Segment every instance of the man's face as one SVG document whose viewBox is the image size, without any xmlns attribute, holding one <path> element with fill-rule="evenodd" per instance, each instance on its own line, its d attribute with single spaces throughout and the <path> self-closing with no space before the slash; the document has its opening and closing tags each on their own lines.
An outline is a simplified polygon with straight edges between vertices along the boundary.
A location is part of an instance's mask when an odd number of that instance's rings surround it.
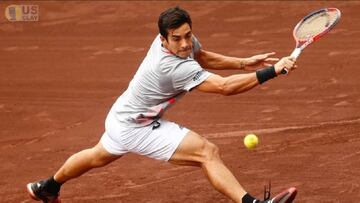
<svg viewBox="0 0 360 203">
<path fill-rule="evenodd" d="M 161 39 L 162 41 L 165 48 L 166 48 L 171 52 L 181 58 L 185 58 L 189 57 L 192 51 L 193 46 L 192 39 L 192 32 L 190 27 L 189 24 L 185 23 L 178 28 L 168 30 L 168 36 L 166 41 L 162 36 Z"/>
</svg>

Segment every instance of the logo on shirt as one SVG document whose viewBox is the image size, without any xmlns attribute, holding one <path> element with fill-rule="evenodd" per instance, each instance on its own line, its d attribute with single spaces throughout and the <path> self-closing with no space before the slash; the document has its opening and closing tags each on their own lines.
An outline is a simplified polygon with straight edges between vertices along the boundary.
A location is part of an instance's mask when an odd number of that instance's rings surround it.
<svg viewBox="0 0 360 203">
<path fill-rule="evenodd" d="M 194 81 L 200 80 L 199 79 L 203 73 L 205 71 L 203 70 L 199 71 L 198 71 L 193 78 L 193 82 Z"/>
</svg>

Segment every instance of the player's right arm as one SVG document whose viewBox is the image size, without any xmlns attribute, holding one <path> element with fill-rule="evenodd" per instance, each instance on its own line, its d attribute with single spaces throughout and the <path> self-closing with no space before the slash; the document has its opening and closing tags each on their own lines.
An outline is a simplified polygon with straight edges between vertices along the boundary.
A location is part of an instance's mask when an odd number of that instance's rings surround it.
<svg viewBox="0 0 360 203">
<path fill-rule="evenodd" d="M 213 74 L 195 88 L 196 89 L 202 92 L 212 93 L 216 93 L 224 95 L 233 95 L 242 93 L 247 91 L 251 89 L 260 84 L 259 79 L 259 74 L 252 72 L 254 73 L 241 74 L 237 74 L 226 77 L 221 76 L 216 74 Z M 295 66 L 295 62 L 289 57 L 283 57 L 279 62 L 274 65 L 274 69 L 276 74 L 277 75 L 281 74 L 281 69 L 286 68 L 291 71 Z"/>
<path fill-rule="evenodd" d="M 259 84 L 258 79 L 257 81 L 256 73 L 250 73 L 248 74 L 240 74 L 232 75 L 228 77 L 223 77 L 216 74 L 214 74 L 210 76 L 203 82 L 194 89 L 196 89 L 202 92 L 212 93 L 216 93 L 228 96 L 229 95 L 233 95 L 241 93 L 251 89 Z"/>
</svg>

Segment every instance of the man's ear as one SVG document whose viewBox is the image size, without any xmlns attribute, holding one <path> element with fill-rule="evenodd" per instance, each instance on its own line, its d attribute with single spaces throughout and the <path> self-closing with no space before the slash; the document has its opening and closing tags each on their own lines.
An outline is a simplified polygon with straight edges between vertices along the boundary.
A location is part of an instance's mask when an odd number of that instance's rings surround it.
<svg viewBox="0 0 360 203">
<path fill-rule="evenodd" d="M 162 47 L 163 46 L 167 48 L 168 44 L 168 41 L 165 39 L 167 38 L 165 38 L 161 35 L 160 34 L 160 39 L 162 43 Z"/>
<path fill-rule="evenodd" d="M 160 40 L 163 42 L 167 41 L 161 34 L 160 36 Z"/>
</svg>

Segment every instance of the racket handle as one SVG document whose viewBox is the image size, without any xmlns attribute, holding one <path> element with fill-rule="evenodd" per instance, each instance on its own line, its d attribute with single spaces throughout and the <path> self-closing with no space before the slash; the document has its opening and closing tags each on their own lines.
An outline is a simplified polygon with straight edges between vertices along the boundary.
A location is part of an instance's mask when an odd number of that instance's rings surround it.
<svg viewBox="0 0 360 203">
<path fill-rule="evenodd" d="M 296 60 L 298 58 L 302 51 L 300 48 L 295 48 L 291 54 L 290 57 Z M 283 68 L 285 69 L 282 69 L 281 74 L 287 74 L 289 72 L 287 68 Z"/>
<path fill-rule="evenodd" d="M 293 59 L 297 59 L 301 53 L 303 51 L 299 48 L 295 48 L 291 54 L 290 57 L 295 58 Z"/>
<path fill-rule="evenodd" d="M 281 74 L 288 74 L 288 70 L 289 69 L 285 68 L 281 70 Z"/>
</svg>

